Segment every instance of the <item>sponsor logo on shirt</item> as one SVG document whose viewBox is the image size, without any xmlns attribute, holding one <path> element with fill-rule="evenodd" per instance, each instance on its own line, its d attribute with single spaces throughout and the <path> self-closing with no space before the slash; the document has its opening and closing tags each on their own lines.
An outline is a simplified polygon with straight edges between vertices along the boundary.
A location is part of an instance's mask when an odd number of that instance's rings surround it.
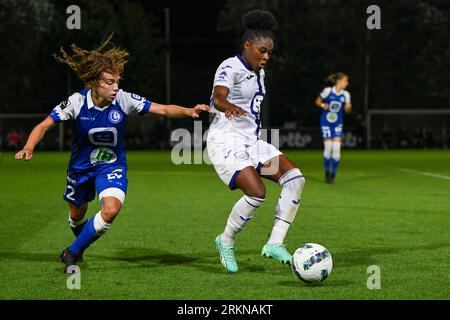
<svg viewBox="0 0 450 320">
<path fill-rule="evenodd" d="M 82 116 L 81 115 L 80 120 L 92 121 L 95 121 L 95 117 L 91 117 Z"/>
</svg>

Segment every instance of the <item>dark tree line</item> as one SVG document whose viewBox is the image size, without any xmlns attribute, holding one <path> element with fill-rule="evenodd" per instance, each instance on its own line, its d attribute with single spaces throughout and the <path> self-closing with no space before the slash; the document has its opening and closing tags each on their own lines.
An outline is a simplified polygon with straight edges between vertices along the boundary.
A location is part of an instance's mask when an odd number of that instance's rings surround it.
<svg viewBox="0 0 450 320">
<path fill-rule="evenodd" d="M 0 52 L 0 67 L 1 71 L 0 94 L 2 98 L 0 105 L 0 112 L 22 113 L 27 112 L 48 112 L 55 104 L 63 100 L 69 91 L 73 92 L 82 88 L 82 84 L 66 66 L 57 64 L 52 56 L 63 45 L 67 50 L 72 42 L 86 49 L 94 49 L 104 36 L 114 32 L 113 42 L 126 48 L 130 53 L 123 81 L 123 85 L 132 85 L 135 92 L 152 92 L 157 96 L 163 92 L 164 83 L 153 75 L 162 73 L 163 68 L 161 64 L 164 50 L 164 45 L 157 19 L 151 13 L 143 11 L 143 6 L 138 2 L 114 0 L 79 1 L 53 0 L 0 0 L 0 36 L 3 40 Z M 66 8 L 75 3 L 81 7 L 82 28 L 78 30 L 67 30 L 66 20 L 69 16 L 66 12 Z"/>
<path fill-rule="evenodd" d="M 281 124 L 285 118 L 297 119 L 304 125 L 316 124 L 318 111 L 313 110 L 313 102 L 324 85 L 324 78 L 329 74 L 339 71 L 347 72 L 350 77 L 349 90 L 352 94 L 355 112 L 363 112 L 364 96 L 365 62 L 366 54 L 370 53 L 369 84 L 369 108 L 450 108 L 450 87 L 446 79 L 450 69 L 450 2 L 445 0 L 424 0 L 410 1 L 406 0 L 386 1 L 342 0 L 286 0 L 270 1 L 250 0 L 246 1 L 228 0 L 221 14 L 219 26 L 219 30 L 233 30 L 236 35 L 236 47 L 240 45 L 238 35 L 243 31 L 239 21 L 242 14 L 252 9 L 261 8 L 268 9 L 275 14 L 279 22 L 276 45 L 272 60 L 267 70 L 270 93 L 271 124 Z M 366 20 L 369 16 L 365 9 L 372 4 L 377 4 L 381 10 L 381 30 L 369 31 L 369 42 L 367 36 Z"/>
<path fill-rule="evenodd" d="M 208 102 L 214 71 L 222 60 L 239 51 L 242 33 L 241 16 L 251 9 L 264 8 L 273 12 L 279 23 L 274 54 L 267 70 L 267 86 L 269 90 L 266 103 L 269 111 L 270 125 L 281 125 L 285 119 L 296 119 L 301 125 L 317 125 L 318 111 L 312 103 L 325 84 L 324 79 L 328 74 L 343 71 L 349 74 L 355 113 L 363 113 L 366 53 L 370 54 L 369 80 L 370 84 L 369 108 L 450 108 L 450 88 L 446 81 L 450 68 L 450 2 L 446 0 L 405 0 L 383 1 L 349 0 L 229 0 L 201 12 L 203 6 L 185 5 L 177 9 L 176 2 L 158 2 L 107 0 L 88 1 L 48 0 L 0 0 L 0 35 L 2 42 L 0 49 L 0 113 L 48 112 L 54 104 L 65 98 L 69 90 L 78 90 L 82 85 L 67 67 L 56 63 L 51 54 L 58 51 L 61 45 L 67 48 L 74 42 L 85 48 L 94 48 L 105 35 L 114 32 L 114 43 L 123 46 L 131 53 L 122 86 L 161 102 L 165 101 L 165 53 L 163 9 L 166 5 L 173 9 L 171 19 L 175 39 L 171 45 L 172 55 L 172 98 L 178 103 Z M 366 9 L 372 3 L 381 7 L 381 30 L 370 31 L 370 41 L 367 41 Z M 69 31 L 66 27 L 66 9 L 71 4 L 78 4 L 82 10 L 82 30 Z M 183 41 L 184 29 L 189 40 Z M 191 31 L 198 30 L 198 36 Z"/>
</svg>

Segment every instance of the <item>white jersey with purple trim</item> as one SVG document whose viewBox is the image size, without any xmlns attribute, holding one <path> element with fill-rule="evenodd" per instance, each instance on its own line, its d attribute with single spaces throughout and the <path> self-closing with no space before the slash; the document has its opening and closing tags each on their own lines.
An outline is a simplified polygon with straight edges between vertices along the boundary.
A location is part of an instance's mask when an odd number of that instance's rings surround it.
<svg viewBox="0 0 450 320">
<path fill-rule="evenodd" d="M 210 133 L 230 135 L 248 142 L 249 144 L 254 143 L 259 139 L 261 126 L 261 121 L 260 117 L 261 111 L 261 105 L 266 91 L 264 84 L 264 70 L 254 71 L 239 54 L 228 59 L 221 63 L 216 72 L 213 86 L 224 86 L 230 89 L 227 99 L 230 103 L 240 107 L 247 112 L 246 116 L 230 119 L 226 118 L 224 113 L 214 108 L 214 104 L 211 97 L 211 111 L 214 117 L 210 126 Z"/>
<path fill-rule="evenodd" d="M 115 99 L 110 105 L 102 108 L 95 106 L 91 94 L 91 90 L 83 90 L 78 93 L 75 93 L 52 110 L 50 116 L 54 121 L 58 123 L 62 121 L 75 120 L 74 136 L 71 148 L 71 155 L 68 170 L 102 170 L 109 165 L 126 165 L 126 153 L 124 147 L 124 140 L 126 125 L 127 115 L 133 112 L 143 115 L 149 111 L 151 104 L 146 98 L 120 90 L 118 91 Z"/>
</svg>

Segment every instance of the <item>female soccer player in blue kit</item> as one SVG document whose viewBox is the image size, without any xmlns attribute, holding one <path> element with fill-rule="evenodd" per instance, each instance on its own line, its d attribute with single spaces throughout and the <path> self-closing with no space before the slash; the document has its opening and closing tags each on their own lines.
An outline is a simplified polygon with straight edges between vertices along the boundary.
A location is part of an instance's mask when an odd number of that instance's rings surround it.
<svg viewBox="0 0 450 320">
<path fill-rule="evenodd" d="M 261 178 L 265 178 L 279 184 L 282 188 L 275 211 L 275 221 L 269 238 L 262 249 L 261 254 L 287 264 L 291 263 L 292 256 L 285 247 L 284 240 L 290 225 L 294 220 L 298 209 L 305 180 L 298 167 L 274 146 L 260 139 L 261 119 L 261 104 L 265 94 L 264 69 L 272 54 L 274 37 L 271 31 L 275 29 L 277 23 L 271 12 L 256 10 L 246 14 L 242 20 L 246 30 L 243 37 L 241 53 L 222 62 L 216 71 L 211 99 L 211 111 L 214 115 L 208 134 L 207 143 L 208 155 L 219 177 L 231 189 L 241 189 L 244 194 L 234 205 L 229 215 L 224 231 L 216 237 L 215 243 L 222 263 L 228 272 L 238 272 L 238 266 L 234 251 L 235 237 L 253 217 L 253 212 L 264 204 L 266 190 Z"/>
<path fill-rule="evenodd" d="M 326 79 L 333 83 L 334 87 L 326 87 L 320 94 L 314 103 L 319 107 L 323 109 L 320 119 L 320 123 L 322 134 L 324 141 L 324 153 L 323 151 L 325 174 L 325 179 L 326 183 L 333 183 L 335 178 L 340 159 L 341 147 L 341 139 L 343 132 L 343 111 L 350 113 L 352 106 L 349 92 L 345 90 L 349 84 L 348 77 L 345 73 L 339 72 L 330 76 Z M 330 170 L 331 163 L 331 172 Z"/>
<path fill-rule="evenodd" d="M 67 173 L 66 189 L 63 198 L 69 203 L 69 225 L 77 238 L 60 256 L 65 265 L 64 271 L 79 261 L 84 250 L 108 230 L 119 213 L 125 198 L 127 187 L 127 166 L 124 139 L 127 117 L 131 113 L 142 115 L 149 113 L 170 117 L 187 117 L 198 118 L 201 111 L 210 111 L 208 106 L 200 104 L 191 109 L 173 105 L 164 105 L 152 102 L 141 96 L 118 89 L 128 54 L 124 49 L 114 47 L 106 48 L 112 36 L 108 36 L 96 50 L 88 51 L 80 48 L 73 44 L 72 48 L 74 55 L 69 55 L 61 48 L 61 56 L 54 55 L 57 61 L 66 64 L 77 73 L 78 77 L 85 83 L 85 89 L 72 95 L 53 109 L 49 116 L 33 129 L 23 149 L 15 154 L 16 159 L 31 160 L 35 148 L 47 131 L 63 121 L 75 120 L 75 131 Z M 101 210 L 88 221 L 87 217 L 88 203 L 94 199 L 96 191 L 101 201 Z"/>
</svg>

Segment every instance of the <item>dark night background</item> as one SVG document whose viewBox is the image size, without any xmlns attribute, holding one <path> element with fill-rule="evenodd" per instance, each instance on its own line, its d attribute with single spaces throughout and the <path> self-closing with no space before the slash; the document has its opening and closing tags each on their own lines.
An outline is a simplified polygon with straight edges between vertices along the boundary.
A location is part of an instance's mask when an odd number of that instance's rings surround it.
<svg viewBox="0 0 450 320">
<path fill-rule="evenodd" d="M 365 77 L 368 69 L 368 109 L 450 109 L 450 87 L 447 80 L 450 69 L 450 0 L 428 0 L 364 1 L 351 0 L 193 1 L 134 1 L 104 0 L 93 1 L 19 0 L 0 0 L 0 34 L 2 41 L 0 56 L 1 79 L 0 84 L 0 114 L 47 113 L 70 93 L 81 89 L 83 85 L 67 67 L 56 63 L 51 54 L 57 52 L 60 46 L 67 48 L 73 42 L 84 48 L 93 49 L 109 32 L 114 32 L 113 42 L 131 52 L 121 87 L 125 90 L 138 93 L 156 102 L 167 103 L 165 53 L 170 50 L 170 103 L 192 106 L 198 103 L 208 103 L 214 74 L 217 67 L 223 60 L 239 52 L 242 32 L 241 16 L 249 10 L 259 8 L 270 10 L 279 20 L 274 53 L 266 71 L 268 94 L 263 106 L 263 122 L 266 127 L 286 127 L 286 122 L 293 122 L 296 128 L 318 127 L 319 110 L 314 105 L 314 100 L 325 85 L 324 79 L 329 74 L 339 71 L 348 73 L 354 110 L 346 119 L 346 127 L 363 132 L 365 113 L 364 109 Z M 81 30 L 67 30 L 66 25 L 66 8 L 73 4 L 79 5 L 82 13 Z M 366 31 L 367 16 L 366 9 L 371 3 L 381 7 L 381 30 Z M 170 9 L 170 39 L 168 47 L 165 40 L 165 8 Z M 12 123 L 0 120 L 1 130 L 5 135 Z M 187 126 L 188 120 L 173 120 L 171 126 Z M 389 131 L 400 130 L 400 124 L 391 120 Z M 447 114 L 442 123 L 444 132 L 450 123 Z M 379 134 L 388 121 L 379 118 Z M 365 66 L 366 54 L 370 54 L 370 67 Z M 444 134 L 438 144 L 447 146 Z M 425 124 L 432 127 L 436 117 L 431 119 Z M 202 119 L 207 121 L 207 114 Z"/>
</svg>

